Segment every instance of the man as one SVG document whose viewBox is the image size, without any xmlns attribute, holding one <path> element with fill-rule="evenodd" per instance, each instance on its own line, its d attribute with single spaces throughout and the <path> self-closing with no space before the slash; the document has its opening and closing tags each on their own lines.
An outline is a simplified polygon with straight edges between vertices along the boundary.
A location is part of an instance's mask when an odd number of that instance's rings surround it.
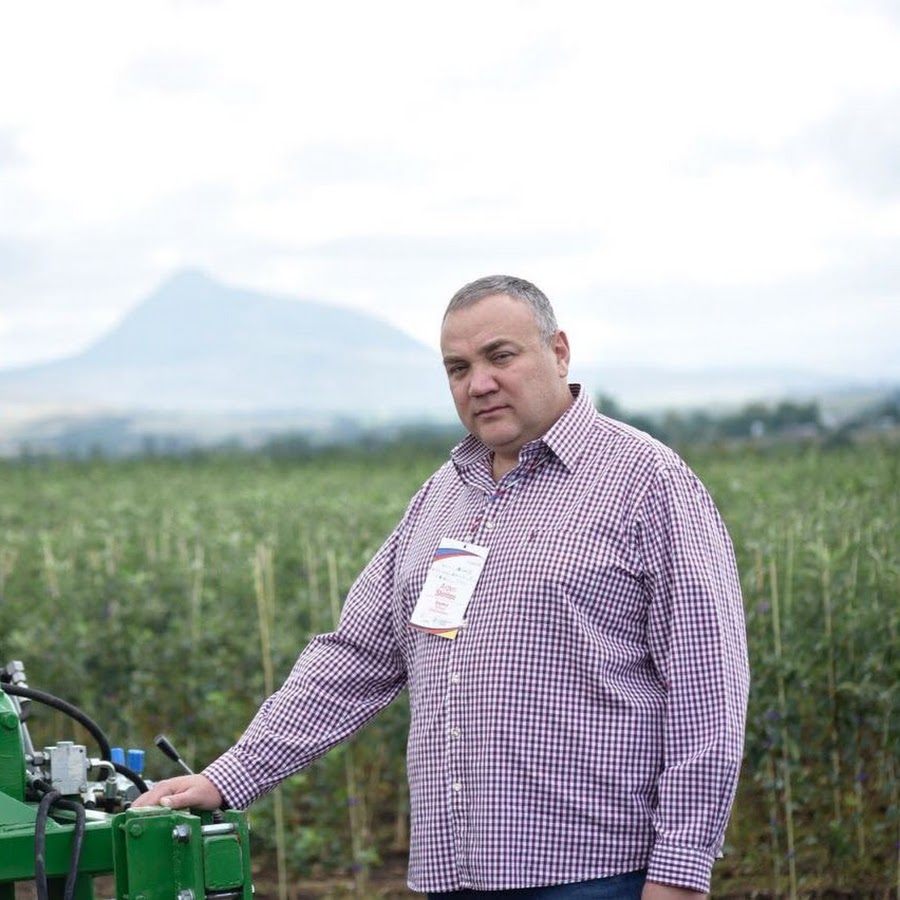
<svg viewBox="0 0 900 900">
<path fill-rule="evenodd" d="M 705 489 L 677 455 L 642 433 L 598 414 L 582 389 L 568 383 L 569 345 L 544 294 L 526 280 L 495 275 L 464 286 L 449 303 L 440 333 L 443 359 L 457 412 L 470 434 L 414 497 L 403 519 L 353 585 L 336 632 L 314 638 L 279 691 L 265 702 L 240 741 L 199 775 L 162 781 L 135 803 L 185 807 L 245 806 L 360 728 L 407 686 L 412 707 L 407 763 L 411 802 L 410 888 L 446 900 L 513 897 L 534 900 L 703 897 L 723 840 L 742 755 L 748 676 L 741 594 L 729 537 Z"/>
</svg>

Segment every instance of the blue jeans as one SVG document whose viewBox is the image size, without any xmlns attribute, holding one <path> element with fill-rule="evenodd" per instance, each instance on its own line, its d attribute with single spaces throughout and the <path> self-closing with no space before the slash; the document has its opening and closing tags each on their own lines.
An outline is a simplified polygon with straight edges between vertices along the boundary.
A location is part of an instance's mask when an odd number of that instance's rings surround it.
<svg viewBox="0 0 900 900">
<path fill-rule="evenodd" d="M 500 900 L 505 897 L 511 900 L 639 900 L 646 877 L 646 870 L 643 869 L 635 872 L 581 882 L 530 888 L 489 891 L 467 890 L 428 894 L 429 900 Z"/>
</svg>

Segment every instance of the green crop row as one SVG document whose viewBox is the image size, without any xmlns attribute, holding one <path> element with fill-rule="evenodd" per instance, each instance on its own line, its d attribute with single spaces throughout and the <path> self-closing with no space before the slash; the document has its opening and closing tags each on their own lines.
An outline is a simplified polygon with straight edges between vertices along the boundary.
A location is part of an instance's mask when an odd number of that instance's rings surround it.
<svg viewBox="0 0 900 900">
<path fill-rule="evenodd" d="M 102 462 L 19 462 L 0 465 L 0 661 L 22 659 L 32 685 L 57 694 L 87 711 L 119 745 L 151 747 L 154 735 L 165 731 L 196 768 L 234 741 L 270 687 L 279 682 L 311 635 L 330 628 L 352 580 L 403 512 L 408 498 L 441 459 L 426 452 L 272 462 L 263 458 Z M 871 892 L 900 890 L 900 818 L 898 798 L 900 646 L 900 461 L 895 448 L 871 446 L 828 451 L 805 449 L 689 454 L 689 460 L 709 486 L 732 532 L 743 583 L 753 678 L 744 769 L 724 858 L 717 867 L 714 892 L 795 896 L 826 889 Z M 407 810 L 403 758 L 407 709 L 402 698 L 357 738 L 285 783 L 278 793 L 256 805 L 252 814 L 259 854 L 277 853 L 282 873 L 351 871 L 362 895 L 370 867 L 406 846 Z M 36 742 L 87 737 L 59 714 L 41 711 L 30 725 Z M 149 778 L 176 774 L 170 763 L 154 751 L 148 753 Z"/>
</svg>

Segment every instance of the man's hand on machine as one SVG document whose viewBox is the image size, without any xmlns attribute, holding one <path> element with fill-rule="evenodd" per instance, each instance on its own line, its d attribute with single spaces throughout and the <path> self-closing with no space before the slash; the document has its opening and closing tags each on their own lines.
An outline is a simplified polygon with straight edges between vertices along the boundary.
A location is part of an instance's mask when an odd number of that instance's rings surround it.
<svg viewBox="0 0 900 900">
<path fill-rule="evenodd" d="M 174 777 L 158 782 L 148 791 L 142 794 L 131 804 L 132 808 L 151 806 L 161 806 L 174 809 L 191 808 L 206 810 L 219 809 L 223 803 L 222 795 L 209 779 L 199 774 Z"/>
</svg>

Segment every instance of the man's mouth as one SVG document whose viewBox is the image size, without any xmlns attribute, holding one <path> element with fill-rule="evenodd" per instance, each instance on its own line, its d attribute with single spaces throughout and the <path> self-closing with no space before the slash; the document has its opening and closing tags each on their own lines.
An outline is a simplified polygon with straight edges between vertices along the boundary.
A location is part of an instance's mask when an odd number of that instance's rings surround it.
<svg viewBox="0 0 900 900">
<path fill-rule="evenodd" d="M 476 418 L 489 415 L 500 412 L 506 409 L 506 405 L 498 405 L 478 410 L 474 414 Z"/>
</svg>

